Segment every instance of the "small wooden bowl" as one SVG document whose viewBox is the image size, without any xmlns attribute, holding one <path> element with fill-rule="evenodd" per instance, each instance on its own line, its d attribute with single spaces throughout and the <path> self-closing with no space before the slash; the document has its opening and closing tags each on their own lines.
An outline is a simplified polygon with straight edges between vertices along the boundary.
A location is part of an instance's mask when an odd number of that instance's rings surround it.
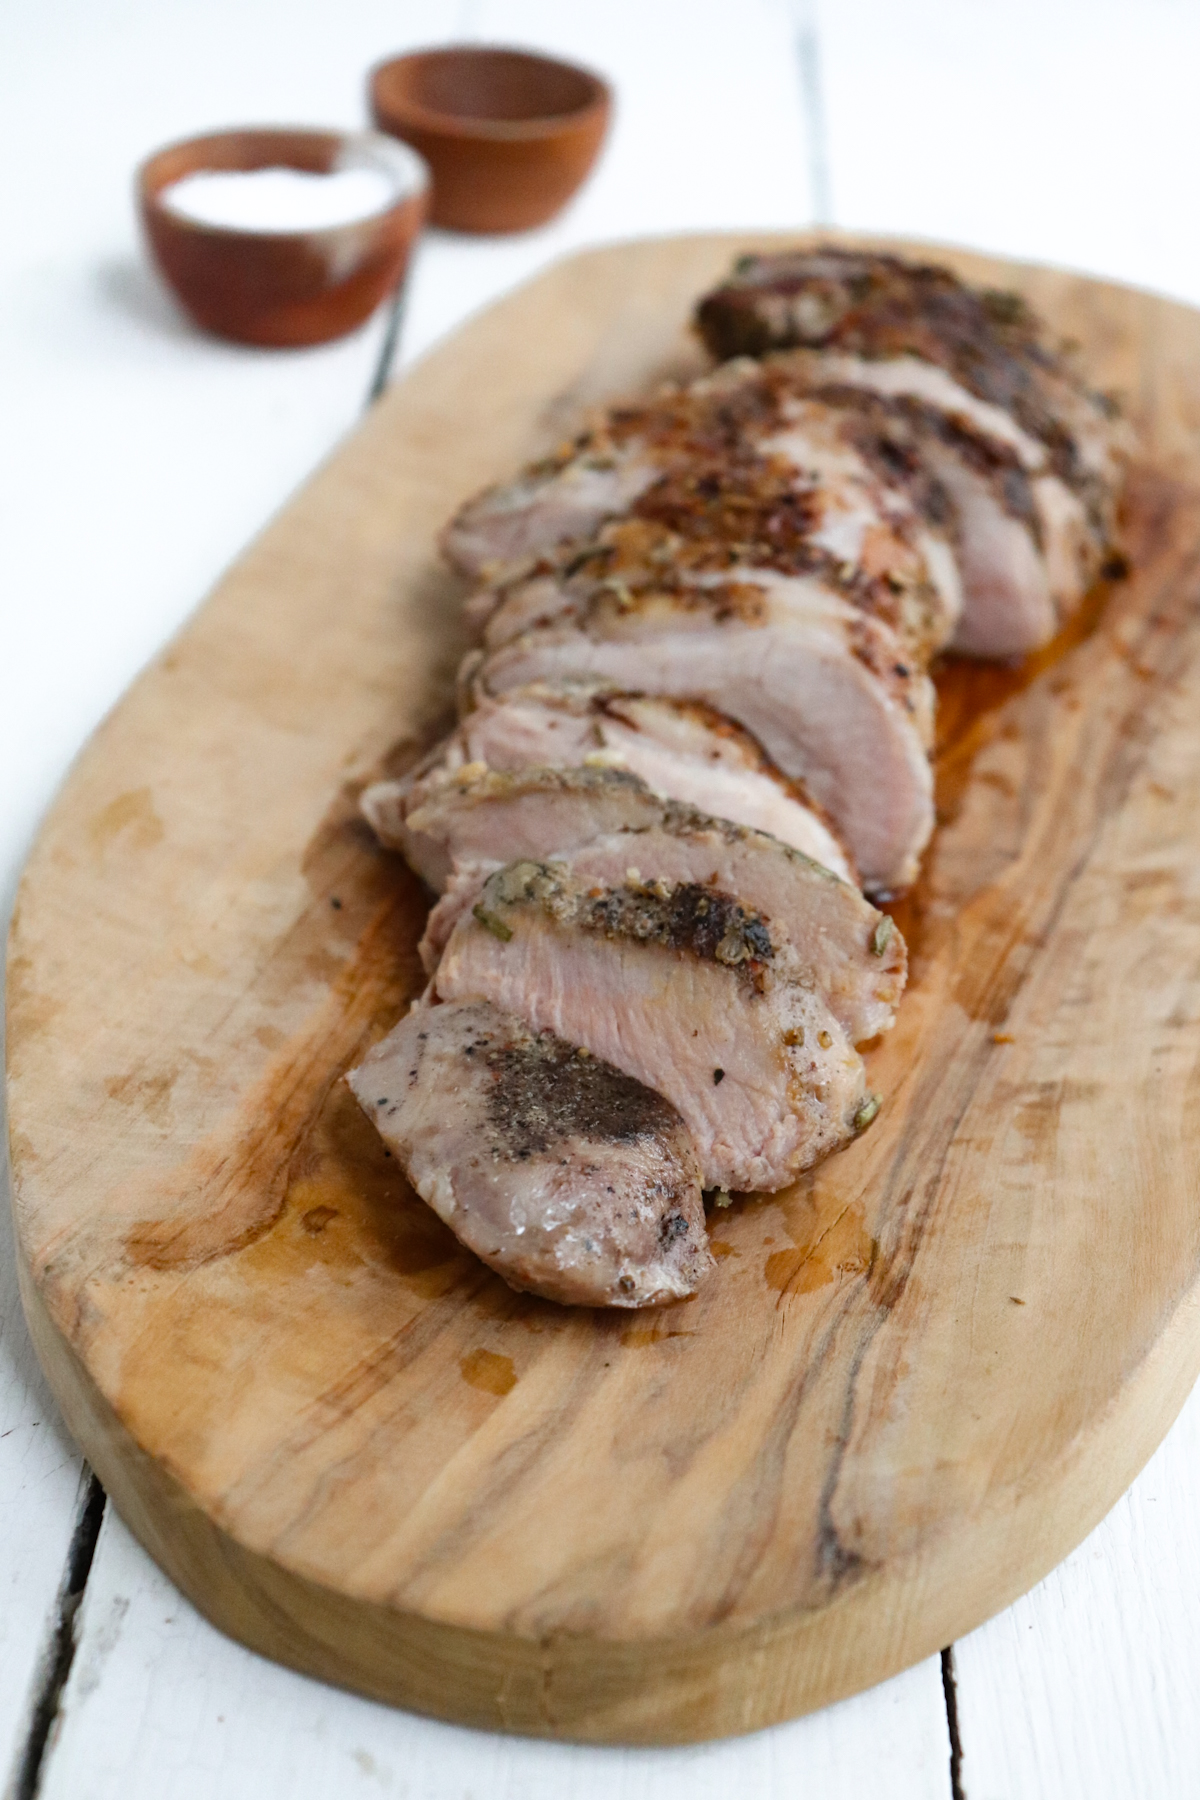
<svg viewBox="0 0 1200 1800">
<path fill-rule="evenodd" d="M 429 172 L 419 157 L 387 136 L 297 129 L 238 129 L 200 137 L 166 147 L 148 159 L 137 172 L 137 190 L 143 227 L 160 270 L 189 314 L 201 326 L 223 337 L 261 346 L 304 346 L 335 339 L 358 327 L 402 278 L 428 205 Z M 395 184 L 396 200 L 385 210 L 348 224 L 300 232 L 267 232 L 199 224 L 171 210 L 161 199 L 164 188 L 197 171 L 249 171 L 277 165 L 316 173 L 366 166 L 382 169 Z"/>
<path fill-rule="evenodd" d="M 409 54 L 376 66 L 370 77 L 370 97 L 375 125 L 417 149 L 433 170 L 432 223 L 464 231 L 490 233 L 524 230 L 552 219 L 583 182 L 597 157 L 611 115 L 611 90 L 600 77 L 573 65 L 518 50 L 494 47 L 454 46 Z"/>
</svg>

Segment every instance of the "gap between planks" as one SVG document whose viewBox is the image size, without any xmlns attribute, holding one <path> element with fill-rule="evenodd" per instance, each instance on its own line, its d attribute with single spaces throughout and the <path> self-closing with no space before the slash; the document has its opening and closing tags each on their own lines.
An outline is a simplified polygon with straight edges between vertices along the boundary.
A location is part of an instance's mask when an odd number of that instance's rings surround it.
<svg viewBox="0 0 1200 1800">
<path fill-rule="evenodd" d="M 950 1749 L 949 1768 L 951 1800 L 968 1800 L 962 1781 L 963 1754 L 957 1703 L 957 1684 L 954 1651 L 954 1645 L 949 1645 L 941 1650 L 941 1669 L 944 1700 Z"/>
<path fill-rule="evenodd" d="M 46 1755 L 77 1649 L 77 1618 L 89 1576 L 106 1507 L 106 1494 L 97 1477 L 84 1462 L 74 1526 L 57 1595 L 42 1670 L 32 1701 L 30 1724 L 9 1791 L 10 1800 L 34 1800 L 39 1791 Z"/>
<path fill-rule="evenodd" d="M 820 39 L 816 0 L 792 0 L 792 17 L 801 113 L 805 134 L 813 228 L 834 225 L 824 90 L 821 70 Z"/>
</svg>

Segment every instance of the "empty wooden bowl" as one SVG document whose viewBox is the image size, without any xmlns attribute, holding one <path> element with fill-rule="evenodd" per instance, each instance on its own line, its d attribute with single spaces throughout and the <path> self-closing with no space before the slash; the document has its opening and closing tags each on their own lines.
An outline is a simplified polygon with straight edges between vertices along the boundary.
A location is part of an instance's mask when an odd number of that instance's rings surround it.
<svg viewBox="0 0 1200 1800">
<path fill-rule="evenodd" d="M 417 149 L 433 171 L 432 223 L 464 231 L 491 233 L 524 230 L 550 220 L 582 184 L 597 157 L 611 113 L 611 91 L 601 78 L 577 66 L 522 51 L 495 47 L 457 46 L 412 53 L 376 66 L 370 78 L 370 96 L 375 125 Z"/>
<path fill-rule="evenodd" d="M 388 136 L 297 129 L 241 129 L 199 137 L 163 148 L 138 170 L 137 187 L 142 222 L 157 265 L 187 311 L 200 326 L 224 337 L 261 346 L 305 346 L 341 337 L 363 322 L 402 278 L 427 209 L 430 173 L 419 157 Z M 365 167 L 382 172 L 396 196 L 384 209 L 348 223 L 303 230 L 267 230 L 197 223 L 164 203 L 164 189 L 196 172 L 251 171 L 277 167 L 320 173 Z"/>
</svg>

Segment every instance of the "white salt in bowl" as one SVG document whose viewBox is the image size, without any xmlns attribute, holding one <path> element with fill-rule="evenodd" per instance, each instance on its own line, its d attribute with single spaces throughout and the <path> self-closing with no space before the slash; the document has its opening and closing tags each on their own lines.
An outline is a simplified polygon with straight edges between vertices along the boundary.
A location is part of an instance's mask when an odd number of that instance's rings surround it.
<svg viewBox="0 0 1200 1800">
<path fill-rule="evenodd" d="M 222 132 L 171 145 L 149 158 L 138 171 L 137 191 L 144 230 L 157 265 L 187 311 L 205 329 L 237 341 L 268 346 L 301 346 L 338 338 L 359 326 L 401 281 L 428 207 L 429 170 L 418 154 L 384 134 L 257 128 Z"/>
</svg>

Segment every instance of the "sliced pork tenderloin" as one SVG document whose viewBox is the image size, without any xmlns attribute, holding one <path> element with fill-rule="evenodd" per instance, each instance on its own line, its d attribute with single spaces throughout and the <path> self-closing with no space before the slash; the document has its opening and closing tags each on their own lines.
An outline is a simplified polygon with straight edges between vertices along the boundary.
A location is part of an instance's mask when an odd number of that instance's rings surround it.
<svg viewBox="0 0 1200 1800">
<path fill-rule="evenodd" d="M 350 1086 L 418 1192 L 461 1241 L 514 1287 L 564 1304 L 645 1308 L 688 1296 L 713 1264 L 706 1237 L 699 1164 L 687 1128 L 671 1103 L 613 1066 L 480 1000 L 461 1004 L 419 1005 L 348 1075 Z"/>
<path fill-rule="evenodd" d="M 862 1061 L 814 984 L 801 955 L 758 914 L 705 885 L 652 889 L 628 882 L 612 889 L 579 882 L 561 867 L 520 861 L 490 875 L 473 910 L 459 918 L 435 976 L 436 991 L 446 1001 L 484 998 L 522 1018 L 535 1031 L 549 1030 L 611 1063 L 669 1099 L 686 1121 L 699 1156 L 705 1186 L 774 1191 L 861 1131 L 875 1115 L 879 1102 L 866 1093 Z"/>
<path fill-rule="evenodd" d="M 574 609 L 604 584 L 617 591 L 678 571 L 685 579 L 701 575 L 725 579 L 744 566 L 771 569 L 783 575 L 817 575 L 897 632 L 911 657 L 924 659 L 949 639 L 962 604 L 955 561 L 907 497 L 860 452 L 839 411 L 791 391 L 773 370 L 748 361 L 636 406 L 612 409 L 552 474 L 531 470 L 468 507 L 474 542 L 490 507 L 498 521 L 488 584 L 467 602 L 468 616 L 492 645 Z M 606 470 L 608 506 L 587 516 L 550 503 L 550 496 L 577 465 L 594 485 Z M 520 558 L 508 554 L 516 518 L 523 517 Z M 446 541 L 461 565 L 464 560 L 453 523 Z M 646 472 L 636 494 L 631 466 Z"/>
<path fill-rule="evenodd" d="M 933 689 L 924 672 L 907 659 L 889 628 L 857 611 L 817 581 L 759 573 L 753 579 L 735 583 L 626 597 L 599 595 L 574 623 L 537 628 L 464 668 L 464 686 L 474 682 L 492 698 L 533 682 L 593 678 L 717 707 L 751 733 L 786 776 L 800 780 L 830 817 L 869 890 L 889 893 L 910 884 L 933 826 L 932 779 L 926 751 L 932 732 Z"/>
<path fill-rule="evenodd" d="M 1009 414 L 1022 433 L 1045 446 L 1049 470 L 1079 496 L 1101 541 L 1112 538 L 1116 498 L 1133 440 L 1109 398 L 1090 389 L 1077 370 L 1073 356 L 1053 344 L 1044 326 L 1019 295 L 967 286 L 944 267 L 909 262 L 882 253 L 823 246 L 813 250 L 742 258 L 730 279 L 699 301 L 696 325 L 712 353 L 721 359 L 799 346 L 827 349 L 874 360 L 913 357 L 941 367 L 980 402 Z"/>
<path fill-rule="evenodd" d="M 467 575 L 486 578 L 566 541 L 588 537 L 604 519 L 623 513 L 645 488 L 659 478 L 659 468 L 638 454 L 636 445 L 627 448 L 587 440 L 528 468 L 513 480 L 493 485 L 464 504 L 441 534 L 440 547 L 452 565 Z"/>
<path fill-rule="evenodd" d="M 775 838 L 658 797 L 629 772 L 602 768 L 530 769 L 510 774 L 467 769 L 459 780 L 442 784 L 406 822 L 407 840 L 420 860 L 449 866 L 455 873 L 428 924 L 427 967 L 434 967 L 461 912 L 474 903 L 486 876 L 515 857 L 554 862 L 584 884 L 617 887 L 629 880 L 655 889 L 705 885 L 731 895 L 762 917 L 802 955 L 812 981 L 856 1045 L 890 1030 L 906 977 L 906 948 L 890 919 L 870 905 L 855 888 Z"/>
<path fill-rule="evenodd" d="M 969 654 L 1011 657 L 1047 642 L 1096 576 L 1107 550 L 1106 539 L 1090 519 L 1084 500 L 1051 470 L 1048 450 L 1000 409 L 979 400 L 938 366 L 908 356 L 878 361 L 831 352 L 797 351 L 768 358 L 777 375 L 827 408 L 840 410 L 864 458 L 902 486 L 960 566 L 964 604 L 951 647 Z"/>
<path fill-rule="evenodd" d="M 662 796 L 700 807 L 711 815 L 766 832 L 826 866 L 843 879 L 857 883 L 857 871 L 829 821 L 800 785 L 781 774 L 749 734 L 711 706 L 618 691 L 594 682 L 562 685 L 536 684 L 494 700 L 483 694 L 459 726 L 413 773 L 400 780 L 375 784 L 362 794 L 362 809 L 384 842 L 394 848 L 405 849 L 404 819 L 448 780 L 486 768 L 508 772 L 534 767 L 615 767 L 628 769 Z"/>
<path fill-rule="evenodd" d="M 401 784 L 380 784 L 365 791 L 360 805 L 382 842 L 401 851 L 413 868 L 437 892 L 445 888 L 453 871 L 467 864 L 501 864 L 521 855 L 536 856 L 572 849 L 615 831 L 645 829 L 661 820 L 664 800 L 631 772 L 606 768 L 555 769 L 546 767 L 507 773 L 467 764 L 454 777 L 404 793 Z"/>
</svg>

